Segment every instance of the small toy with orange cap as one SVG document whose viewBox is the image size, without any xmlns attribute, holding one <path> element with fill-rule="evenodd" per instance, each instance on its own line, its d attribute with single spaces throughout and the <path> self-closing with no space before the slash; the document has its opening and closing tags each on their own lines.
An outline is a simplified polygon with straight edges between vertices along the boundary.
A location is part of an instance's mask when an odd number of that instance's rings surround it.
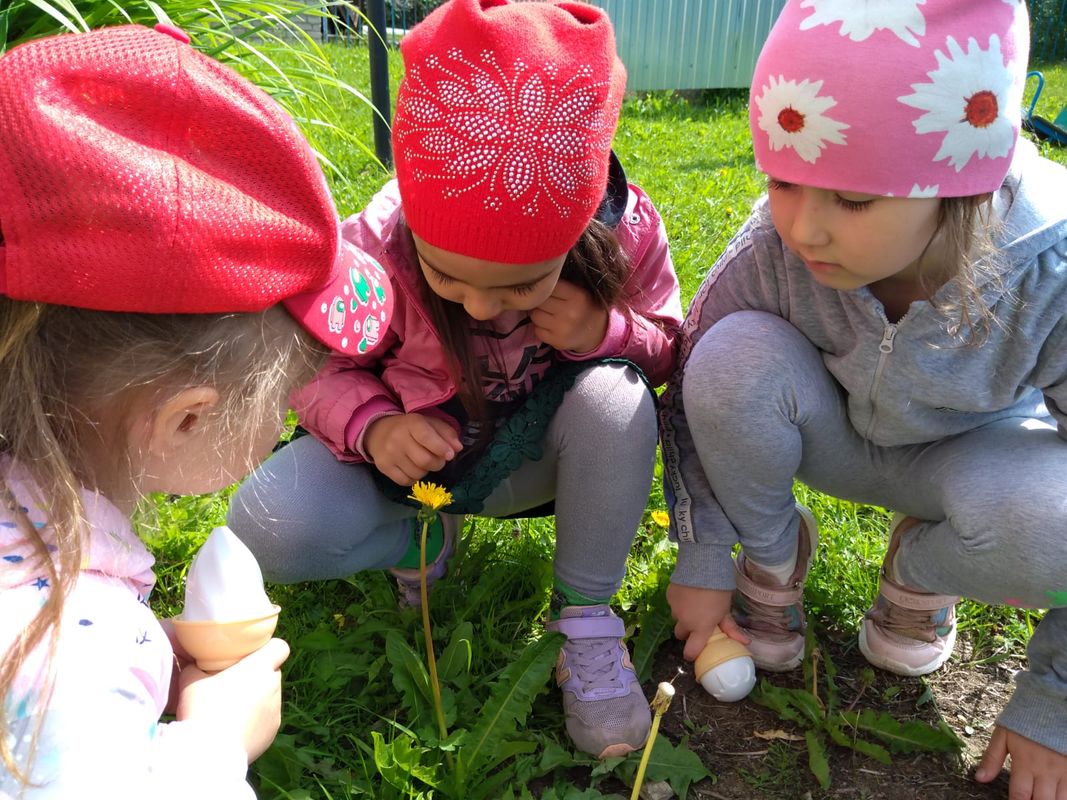
<svg viewBox="0 0 1067 800">
<path fill-rule="evenodd" d="M 722 702 L 733 702 L 740 701 L 750 693 L 755 684 L 755 667 L 751 655 L 744 645 L 728 636 L 718 626 L 695 661 L 694 669 L 698 682 L 716 699 Z"/>
</svg>

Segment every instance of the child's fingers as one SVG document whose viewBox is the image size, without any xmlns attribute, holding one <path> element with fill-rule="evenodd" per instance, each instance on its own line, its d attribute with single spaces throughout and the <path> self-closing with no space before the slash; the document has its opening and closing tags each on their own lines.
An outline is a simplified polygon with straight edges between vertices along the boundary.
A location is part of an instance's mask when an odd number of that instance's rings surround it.
<svg viewBox="0 0 1067 800">
<path fill-rule="evenodd" d="M 454 429 L 450 424 L 443 420 L 431 417 L 425 417 L 426 425 L 418 427 L 413 433 L 414 440 L 423 447 L 436 456 L 445 460 L 451 460 L 462 447 L 460 440 Z"/>
<path fill-rule="evenodd" d="M 425 447 L 417 441 L 412 441 L 403 459 L 398 460 L 399 465 L 412 477 L 416 480 L 420 479 L 427 473 L 442 469 L 449 460 L 444 455 L 440 455 L 436 452 Z M 450 447 L 442 446 L 446 453 L 450 451 Z"/>
<path fill-rule="evenodd" d="M 720 621 L 719 626 L 723 633 L 729 637 L 747 646 L 751 642 L 751 638 L 743 631 L 730 614 L 728 614 Z"/>
<path fill-rule="evenodd" d="M 1034 775 L 1030 772 L 1013 768 L 1010 775 L 1008 800 L 1055 800 L 1054 795 L 1040 794 L 1035 794 Z"/>
<path fill-rule="evenodd" d="M 286 661 L 290 654 L 290 648 L 288 644 L 285 640 L 278 638 L 273 638 L 259 650 L 248 656 L 248 659 L 254 659 L 258 663 L 263 663 L 270 666 L 274 670 L 280 669 L 281 665 Z"/>
<path fill-rule="evenodd" d="M 549 327 L 553 318 L 553 315 L 544 310 L 542 306 L 534 309 L 529 312 L 529 317 L 536 333 Z"/>
<path fill-rule="evenodd" d="M 986 783 L 993 781 L 999 775 L 1007 756 L 1007 737 L 1005 729 L 996 726 L 989 742 L 986 748 L 974 778 L 979 782 Z"/>
<path fill-rule="evenodd" d="M 683 658 L 688 661 L 695 661 L 710 639 L 714 632 L 714 628 L 701 629 L 690 632 L 683 651 Z"/>
<path fill-rule="evenodd" d="M 385 463 L 381 460 L 376 461 L 376 466 L 382 474 L 398 485 L 405 486 L 410 486 L 422 477 L 426 472 L 421 472 L 405 459 L 401 463 L 396 461 Z"/>
<path fill-rule="evenodd" d="M 161 618 L 160 624 L 167 636 L 171 644 L 174 655 L 180 664 L 184 665 L 192 660 L 192 658 L 185 649 L 177 637 L 172 618 Z"/>
</svg>

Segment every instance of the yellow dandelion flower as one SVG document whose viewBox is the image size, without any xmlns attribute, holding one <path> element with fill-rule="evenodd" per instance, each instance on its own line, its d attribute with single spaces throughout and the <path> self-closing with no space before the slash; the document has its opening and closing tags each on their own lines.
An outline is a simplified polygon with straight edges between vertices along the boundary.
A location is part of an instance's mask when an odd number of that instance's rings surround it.
<svg viewBox="0 0 1067 800">
<path fill-rule="evenodd" d="M 453 502 L 452 494 L 442 486 L 429 482 L 418 481 L 412 487 L 412 493 L 409 497 L 422 504 L 425 510 L 436 512 Z"/>
<path fill-rule="evenodd" d="M 669 514 L 665 511 L 659 510 L 651 511 L 651 520 L 657 525 L 665 528 L 669 526 L 670 519 Z"/>
</svg>

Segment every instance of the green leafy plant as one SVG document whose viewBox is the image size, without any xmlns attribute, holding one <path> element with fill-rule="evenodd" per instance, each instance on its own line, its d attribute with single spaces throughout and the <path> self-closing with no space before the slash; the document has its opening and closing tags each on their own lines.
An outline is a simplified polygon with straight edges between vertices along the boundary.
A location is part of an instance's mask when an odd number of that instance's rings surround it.
<svg viewBox="0 0 1067 800">
<path fill-rule="evenodd" d="M 943 721 L 937 727 L 918 720 L 901 722 L 888 713 L 867 709 L 857 711 L 853 709 L 854 703 L 843 709 L 836 684 L 837 670 L 831 659 L 817 644 L 813 630 L 814 626 L 809 625 L 805 641 L 804 684 L 802 688 L 775 687 L 763 678 L 751 697 L 755 702 L 776 712 L 782 720 L 792 722 L 804 730 L 809 769 L 824 790 L 829 788 L 831 781 L 828 751 L 829 743 L 853 750 L 884 764 L 890 764 L 894 754 L 924 751 L 943 752 L 958 752 L 964 744 Z"/>
<path fill-rule="evenodd" d="M 427 725 L 432 699 L 429 676 L 417 655 L 398 634 L 390 633 L 387 639 L 388 656 L 393 668 L 393 682 L 404 698 L 411 717 L 409 728 L 399 728 L 391 741 L 374 732 L 374 762 L 384 781 L 399 789 L 417 784 L 438 790 L 442 797 L 475 799 L 499 797 L 505 785 L 515 780 L 514 758 L 535 752 L 538 741 L 521 730 L 529 715 L 535 697 L 544 690 L 549 673 L 565 637 L 550 632 L 529 643 L 500 674 L 483 704 L 469 685 L 469 650 L 472 627 L 467 623 L 457 627 L 442 657 L 441 688 L 447 715 L 458 727 L 445 739 L 435 738 Z M 452 757 L 453 769 L 442 766 L 446 754 Z"/>
</svg>

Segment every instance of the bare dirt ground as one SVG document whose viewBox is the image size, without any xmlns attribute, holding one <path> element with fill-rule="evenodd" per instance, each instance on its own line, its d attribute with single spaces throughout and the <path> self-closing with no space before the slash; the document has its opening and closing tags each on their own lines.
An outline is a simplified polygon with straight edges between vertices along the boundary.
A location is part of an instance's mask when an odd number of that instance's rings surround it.
<svg viewBox="0 0 1067 800">
<path fill-rule="evenodd" d="M 894 756 L 892 765 L 885 765 L 844 748 L 830 746 L 831 786 L 823 791 L 808 769 L 803 731 L 750 699 L 737 704 L 718 703 L 695 682 L 690 665 L 680 675 L 681 645 L 673 641 L 662 648 L 653 674 L 656 681 L 673 679 L 677 694 L 660 728 L 673 742 L 689 734 L 689 744 L 717 779 L 702 781 L 689 789 L 692 800 L 820 800 L 860 798 L 864 800 L 1004 800 L 1007 796 L 1007 773 L 990 785 L 977 784 L 971 777 L 991 734 L 996 716 L 1012 694 L 1012 672 L 1021 665 L 1016 661 L 983 666 L 969 663 L 968 643 L 962 637 L 949 664 L 923 681 L 874 670 L 875 682 L 861 691 L 860 671 L 868 666 L 853 641 L 836 640 L 825 634 L 819 639 L 839 670 L 836 682 L 842 704 L 888 712 L 898 720 L 921 719 L 936 724 L 939 714 L 967 745 L 959 756 L 929 753 Z M 774 685 L 794 687 L 800 685 L 801 674 L 799 669 L 790 675 L 766 675 Z"/>
</svg>

